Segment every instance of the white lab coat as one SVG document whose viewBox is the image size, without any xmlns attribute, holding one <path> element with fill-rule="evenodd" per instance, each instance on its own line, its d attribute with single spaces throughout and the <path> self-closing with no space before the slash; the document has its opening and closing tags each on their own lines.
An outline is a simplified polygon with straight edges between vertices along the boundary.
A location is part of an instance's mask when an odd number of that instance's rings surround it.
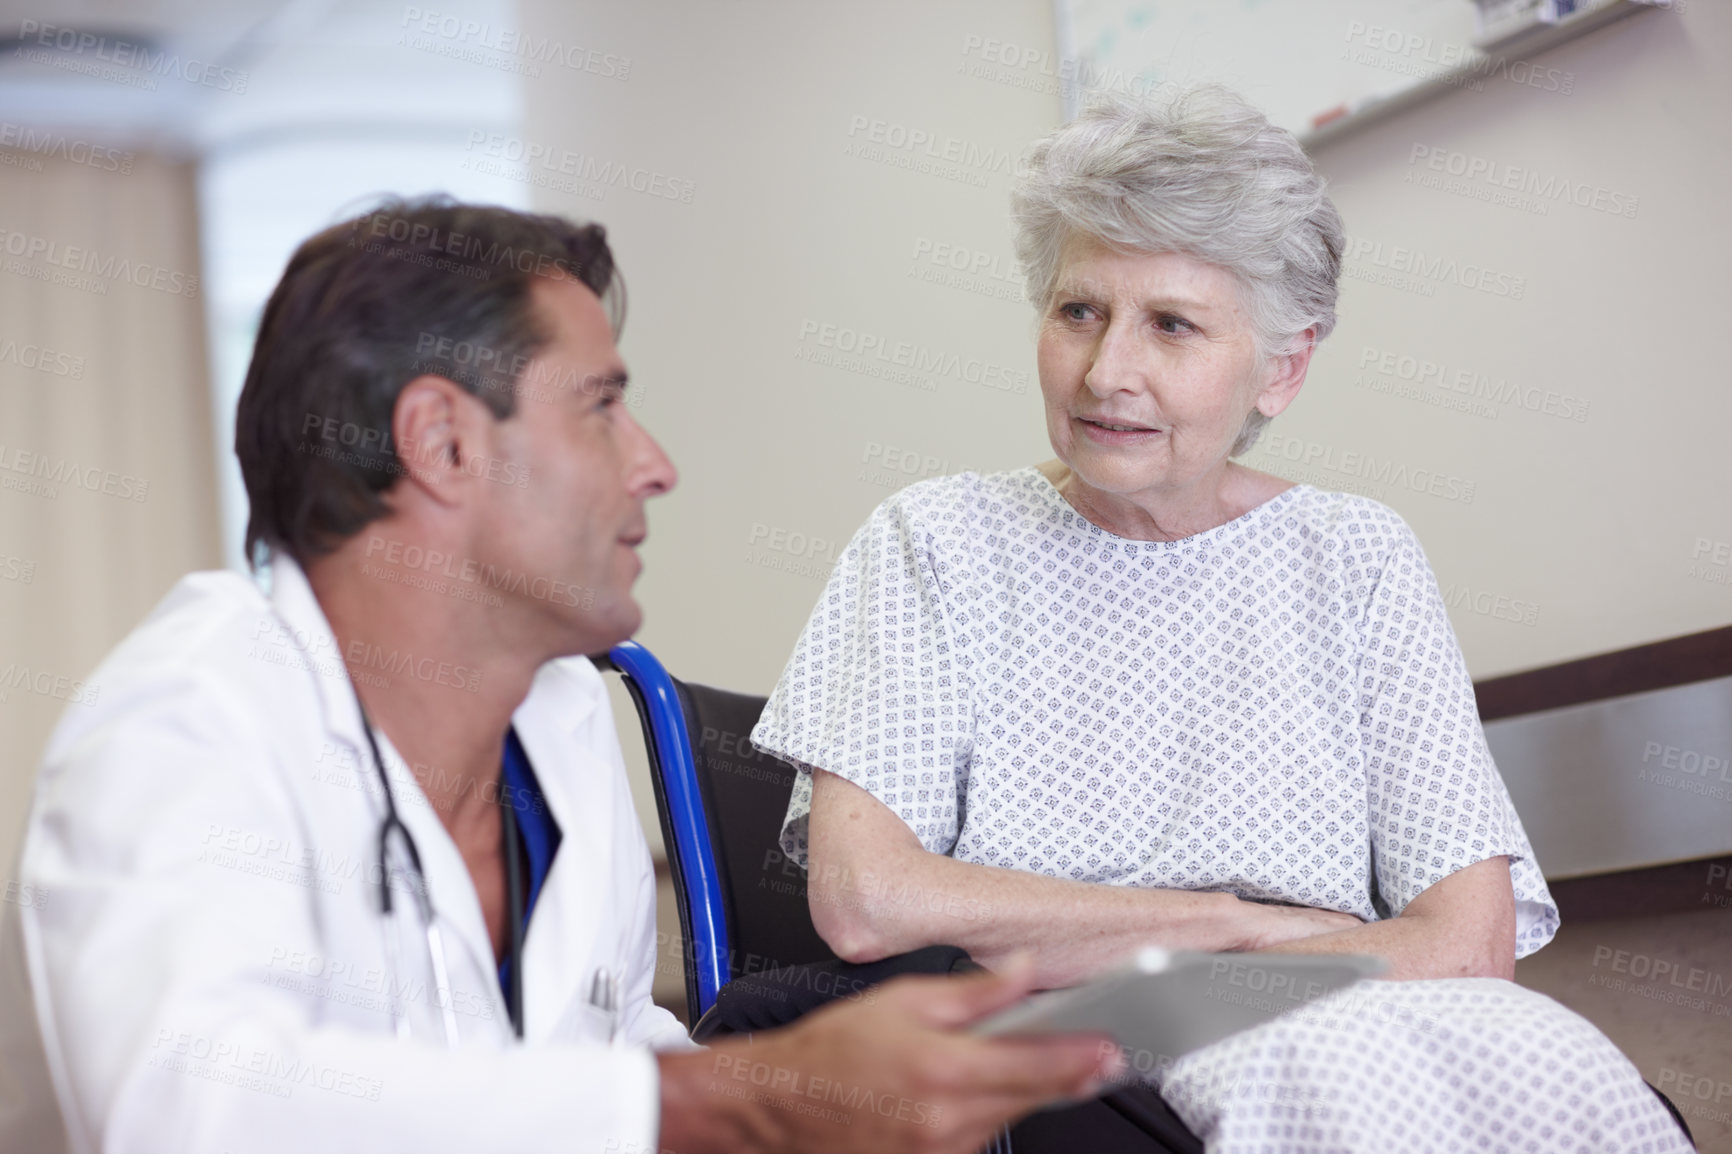
<svg viewBox="0 0 1732 1154">
<path fill-rule="evenodd" d="M 462 1047 L 448 1049 L 425 933 L 413 901 L 398 900 L 399 972 L 391 971 L 378 898 L 377 837 L 384 808 L 342 657 L 302 571 L 279 558 L 268 597 L 237 573 L 187 576 L 95 673 L 96 704 L 70 706 L 48 746 L 0 928 L 0 1147 L 7 1151 L 205 1154 L 329 1151 L 588 1151 L 648 1154 L 656 1149 L 660 1086 L 651 1049 L 690 1047 L 680 1023 L 649 1000 L 656 959 L 653 878 L 599 672 L 584 658 L 549 662 L 513 720 L 563 837 L 524 942 L 525 1041 L 513 1038 L 477 896 L 458 852 L 411 772 L 379 733 L 401 816 L 418 846 L 442 935 Z M 462 709 L 470 673 L 433 654 L 360 654 L 370 676 L 417 676 L 446 684 Z M 589 1003 L 597 968 L 622 976 L 619 1046 L 608 1046 L 606 1015 Z M 388 998 L 397 993 L 414 1037 L 397 1038 Z"/>
</svg>

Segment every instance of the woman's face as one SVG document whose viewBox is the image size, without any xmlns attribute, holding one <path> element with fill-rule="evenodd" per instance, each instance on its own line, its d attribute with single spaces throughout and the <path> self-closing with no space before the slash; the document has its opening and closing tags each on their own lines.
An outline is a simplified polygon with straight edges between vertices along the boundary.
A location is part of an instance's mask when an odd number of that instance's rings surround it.
<svg viewBox="0 0 1732 1154">
<path fill-rule="evenodd" d="M 1053 449 L 1080 481 L 1095 489 L 1128 497 L 1178 495 L 1221 469 L 1248 413 L 1256 406 L 1271 417 L 1282 410 L 1297 391 L 1276 368 L 1288 358 L 1259 357 L 1235 278 L 1221 267 L 1175 253 L 1125 253 L 1079 237 L 1067 246 L 1054 293 L 1039 326 L 1038 369 Z"/>
</svg>

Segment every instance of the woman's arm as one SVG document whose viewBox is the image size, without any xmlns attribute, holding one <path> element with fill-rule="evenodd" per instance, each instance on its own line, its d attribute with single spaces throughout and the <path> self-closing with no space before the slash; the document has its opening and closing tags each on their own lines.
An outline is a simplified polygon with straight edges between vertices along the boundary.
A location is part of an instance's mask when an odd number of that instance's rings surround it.
<svg viewBox="0 0 1732 1154">
<path fill-rule="evenodd" d="M 1076 984 L 1144 945 L 1216 951 L 1259 949 L 1320 935 L 1339 937 L 1362 924 L 1354 915 L 1322 910 L 1244 902 L 1230 894 L 1092 884 L 964 862 L 927 851 L 901 818 L 864 789 L 829 772 L 815 771 L 810 819 L 808 900 L 816 930 L 844 961 L 866 962 L 935 944 L 958 945 L 989 969 L 1022 948 L 1035 954 L 1037 987 L 1047 988 Z"/>
<path fill-rule="evenodd" d="M 1272 952 L 1342 954 L 1369 954 L 1385 958 L 1391 965 L 1390 980 L 1467 977 L 1514 978 L 1516 914 L 1507 856 L 1496 856 L 1463 868 L 1428 887 L 1412 900 L 1398 917 L 1264 948 Z"/>
</svg>

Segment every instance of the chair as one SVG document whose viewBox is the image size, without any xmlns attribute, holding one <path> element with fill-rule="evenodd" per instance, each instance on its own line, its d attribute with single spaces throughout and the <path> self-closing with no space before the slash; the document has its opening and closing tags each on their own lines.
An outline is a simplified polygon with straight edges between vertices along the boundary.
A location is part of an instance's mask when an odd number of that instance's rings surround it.
<svg viewBox="0 0 1732 1154">
<path fill-rule="evenodd" d="M 688 1017 L 699 1040 L 718 993 L 731 979 L 763 970 L 839 960 L 813 928 L 807 903 L 805 872 L 784 857 L 777 842 L 796 772 L 780 760 L 755 751 L 748 740 L 767 699 L 679 681 L 644 647 L 628 640 L 595 662 L 620 673 L 640 717 L 684 942 Z M 1033 1115 L 999 1136 L 983 1151 L 1032 1154 L 1076 1149 L 1198 1152 L 1203 1148 L 1151 1091 L 1135 1087 L 1105 1096 L 1098 1104 Z"/>
<path fill-rule="evenodd" d="M 643 722 L 652 778 L 684 943 L 688 1020 L 695 1025 L 714 1004 L 718 991 L 734 977 L 774 968 L 836 959 L 813 927 L 807 905 L 805 872 L 782 854 L 777 840 L 796 772 L 780 760 L 757 752 L 748 740 L 767 699 L 678 681 L 643 646 L 627 641 L 611 650 L 606 664 L 619 672 Z"/>
</svg>

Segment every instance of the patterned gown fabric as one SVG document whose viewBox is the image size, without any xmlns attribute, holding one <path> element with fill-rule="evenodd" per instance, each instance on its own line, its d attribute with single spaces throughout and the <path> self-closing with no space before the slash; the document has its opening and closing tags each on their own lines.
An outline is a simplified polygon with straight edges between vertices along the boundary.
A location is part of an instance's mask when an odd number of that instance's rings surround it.
<svg viewBox="0 0 1732 1154">
<path fill-rule="evenodd" d="M 1101 884 L 1227 891 L 1242 897 L 1336 909 L 1370 920 L 1395 916 L 1432 883 L 1490 856 L 1508 855 L 1517 904 L 1517 956 L 1539 949 L 1556 933 L 1558 914 L 1484 739 L 1468 674 L 1432 573 L 1414 533 L 1392 509 L 1364 497 L 1295 486 L 1223 526 L 1167 543 L 1123 539 L 1083 519 L 1037 469 L 921 481 L 884 501 L 845 550 L 755 730 L 753 743 L 800 768 L 781 836 L 786 853 L 805 864 L 812 766 L 834 772 L 871 792 L 904 820 L 928 850 L 966 861 Z M 1573 1038 L 1592 1053 L 1562 1056 L 1576 1079 L 1603 1075 L 1604 1086 L 1547 1081 L 1539 1095 L 1595 1094 L 1598 1110 L 1629 1089 L 1632 1125 L 1676 1129 L 1612 1043 L 1561 1006 L 1508 984 L 1465 980 L 1534 1048 Z M 1163 1094 L 1182 1094 L 1181 1074 L 1217 1051 L 1267 1063 L 1266 1046 L 1311 1046 L 1336 1098 L 1375 1073 L 1378 1056 L 1349 1015 L 1333 1029 L 1281 1021 L 1190 1056 L 1170 1072 Z M 1202 1094 L 1185 1120 L 1218 1151 L 1391 1149 L 1381 1145 L 1250 1137 L 1260 1117 L 1316 1106 Z M 1512 1082 L 1509 1099 L 1456 1076 L 1454 1089 L 1431 1088 L 1460 1107 L 1546 1113 Z M 1578 1127 L 1535 1122 L 1551 1139 L 1521 1132 L 1513 1150 L 1674 1149 L 1600 1143 Z M 1440 1021 L 1467 1004 L 1463 981 L 1373 984 L 1380 998 L 1437 998 Z M 1495 1149 L 1449 1139 L 1436 1149 Z M 1206 1067 L 1215 1082 L 1244 1070 Z M 1415 1070 L 1461 1070 L 1415 1061 Z"/>
<path fill-rule="evenodd" d="M 1594 1025 L 1545 996 L 1503 980 L 1475 978 L 1430 981 L 1366 982 L 1181 1058 L 1160 1081 L 1162 1095 L 1211 1153 L 1348 1152 L 1355 1154 L 1564 1154 L 1680 1154 L 1693 1148 L 1627 1058 Z"/>
</svg>

